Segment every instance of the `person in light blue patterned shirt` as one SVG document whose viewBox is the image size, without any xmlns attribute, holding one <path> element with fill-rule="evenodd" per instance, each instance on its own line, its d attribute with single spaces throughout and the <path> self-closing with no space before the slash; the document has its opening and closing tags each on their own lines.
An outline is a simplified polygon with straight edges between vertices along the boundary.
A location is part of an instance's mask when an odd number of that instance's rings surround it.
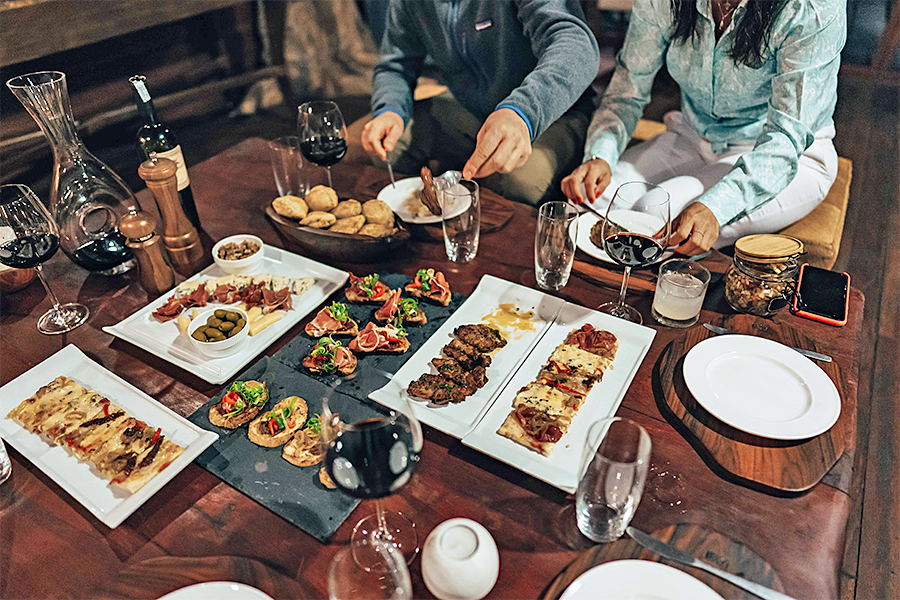
<svg viewBox="0 0 900 600">
<path fill-rule="evenodd" d="M 562 181 L 562 190 L 571 200 L 608 203 L 619 184 L 638 179 L 661 185 L 670 193 L 673 227 L 669 244 L 690 255 L 732 243 L 744 234 L 776 232 L 809 213 L 825 197 L 837 173 L 837 157 L 832 143 L 840 53 L 846 39 L 846 0 L 635 0 L 630 24 L 613 77 L 589 126 L 583 164 Z M 653 78 L 664 63 L 682 91 L 681 111 L 666 115 L 666 131 L 641 144 L 625 150 L 651 92 Z"/>
</svg>

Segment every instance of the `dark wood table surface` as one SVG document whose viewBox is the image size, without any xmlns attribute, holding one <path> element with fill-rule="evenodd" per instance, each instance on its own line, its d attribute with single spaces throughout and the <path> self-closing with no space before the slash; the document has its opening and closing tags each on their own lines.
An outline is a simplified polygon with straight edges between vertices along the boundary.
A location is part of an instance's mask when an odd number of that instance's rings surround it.
<svg viewBox="0 0 900 600">
<path fill-rule="evenodd" d="M 322 544 L 198 466 L 187 467 L 116 529 L 109 529 L 12 448 L 13 475 L 0 489 L 0 598 L 97 597 L 156 597 L 184 585 L 204 580 L 229 579 L 250 583 L 277 597 L 327 597 L 326 576 L 331 557 L 348 539 L 354 523 L 374 509 L 364 501 L 327 544 Z M 651 380 L 652 369 L 667 344 L 683 332 L 657 327 L 658 333 L 618 412 L 645 425 L 653 439 L 653 457 L 645 491 L 633 524 L 649 532 L 681 523 L 697 523 L 735 539 L 760 555 L 776 570 L 788 593 L 798 598 L 834 598 L 850 503 L 854 440 L 825 479 L 805 494 L 780 496 L 749 488 L 717 475 L 659 412 Z M 485 525 L 495 537 L 501 553 L 500 576 L 490 598 L 539 598 L 559 573 L 591 545 L 575 529 L 572 497 L 462 445 L 457 440 L 426 427 L 426 442 L 419 468 L 410 484 L 385 501 L 387 507 L 409 513 L 423 537 L 446 518 L 469 517 Z M 38 334 L 35 321 L 50 305 L 39 283 L 2 298 L 0 382 L 6 383 L 71 342 L 108 369 L 181 414 L 188 415 L 220 389 L 102 331 L 148 303 L 134 273 L 112 278 L 88 274 L 59 253 L 45 267 L 61 301 L 76 299 L 92 309 L 89 323 L 68 335 L 53 337 Z M 260 207 L 276 195 L 264 141 L 252 138 L 191 169 L 192 184 L 204 228 L 204 246 L 232 233 L 252 232 L 270 244 L 297 251 L 277 234 Z M 361 274 L 379 270 L 412 273 L 424 264 L 443 270 L 454 289 L 468 295 L 485 273 L 535 288 L 532 242 L 536 212 L 531 207 L 509 203 L 514 216 L 503 229 L 483 236 L 477 258 L 464 266 L 447 262 L 442 244 L 415 236 L 410 246 L 372 265 L 334 264 Z M 802 331 L 852 375 L 844 409 L 855 416 L 859 334 L 865 298 L 853 289 L 849 325 L 839 330 L 782 312 L 773 319 Z M 344 163 L 332 168 L 340 195 L 353 195 L 384 175 L 368 166 Z M 559 296 L 588 307 L 613 299 L 617 292 L 573 276 Z M 428 597 L 418 560 L 411 567 L 415 597 Z M 649 294 L 628 297 L 652 327 Z M 267 350 L 269 356 L 303 330 L 301 322 Z M 138 195 L 144 210 L 156 211 L 146 190 Z M 715 320 L 728 310 L 703 312 L 702 321 Z"/>
</svg>

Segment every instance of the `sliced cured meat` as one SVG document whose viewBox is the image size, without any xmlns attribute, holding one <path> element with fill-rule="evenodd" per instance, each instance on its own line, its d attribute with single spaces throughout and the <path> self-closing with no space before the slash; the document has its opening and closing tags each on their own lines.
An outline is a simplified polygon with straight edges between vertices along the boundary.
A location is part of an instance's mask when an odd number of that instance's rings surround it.
<svg viewBox="0 0 900 600">
<path fill-rule="evenodd" d="M 397 353 L 402 353 L 409 349 L 409 343 L 405 336 L 405 333 L 390 325 L 383 327 L 377 327 L 371 322 L 348 344 L 349 350 L 367 353 L 377 351 Z"/>
<path fill-rule="evenodd" d="M 362 277 L 357 277 L 351 272 L 349 276 L 350 285 L 345 292 L 347 299 L 352 302 L 383 302 L 391 290 L 383 283 L 379 281 L 380 277 L 377 273 Z"/>
<path fill-rule="evenodd" d="M 376 311 L 374 316 L 376 320 L 383 322 L 391 321 L 398 311 L 401 294 L 401 290 L 398 289 L 391 291 L 383 306 Z"/>
<path fill-rule="evenodd" d="M 346 304 L 335 302 L 330 306 L 322 309 L 310 323 L 305 327 L 305 332 L 312 337 L 321 337 L 327 335 L 355 335 L 359 332 L 358 325 L 354 320 L 349 318 Z"/>
<path fill-rule="evenodd" d="M 618 341 L 615 335 L 609 331 L 601 330 L 596 330 L 591 324 L 585 324 L 580 329 L 572 331 L 566 338 L 565 343 L 577 346 L 583 350 L 587 351 L 607 359 L 610 361 L 614 360 L 618 346 Z"/>
</svg>

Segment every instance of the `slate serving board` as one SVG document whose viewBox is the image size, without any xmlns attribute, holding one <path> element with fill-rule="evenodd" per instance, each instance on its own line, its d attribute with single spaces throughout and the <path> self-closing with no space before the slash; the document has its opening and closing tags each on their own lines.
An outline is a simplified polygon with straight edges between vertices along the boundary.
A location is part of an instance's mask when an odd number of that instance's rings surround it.
<svg viewBox="0 0 900 600">
<path fill-rule="evenodd" d="M 349 376 L 314 374 L 308 375 L 327 386 L 336 386 L 336 391 L 366 402 L 370 393 L 386 385 L 391 378 L 428 338 L 432 336 L 440 327 L 462 304 L 467 297 L 453 292 L 450 304 L 445 307 L 420 300 L 419 305 L 426 315 L 429 322 L 422 326 L 410 326 L 406 328 L 411 349 L 402 354 L 357 353 L 358 363 L 356 371 Z M 302 333 L 273 355 L 274 359 L 300 372 L 308 373 L 301 363 L 318 340 Z M 374 318 L 374 313 L 381 307 L 382 303 L 349 303 L 343 297 L 338 300 L 347 303 L 350 317 L 358 322 L 360 331 Z M 391 289 L 401 288 L 412 282 L 412 277 L 394 273 L 381 275 L 380 280 Z M 336 339 L 346 346 L 353 337 L 339 335 Z M 404 291 L 403 297 L 410 296 Z M 375 321 L 377 326 L 383 325 Z"/>
<path fill-rule="evenodd" d="M 211 424 L 208 417 L 209 408 L 220 401 L 230 386 L 226 386 L 221 392 L 190 416 L 189 420 L 206 429 L 219 433 L 219 439 L 197 458 L 197 463 L 239 490 L 321 541 L 326 541 L 360 502 L 336 490 L 329 490 L 320 483 L 318 476 L 321 464 L 303 468 L 292 465 L 281 457 L 282 448 L 262 448 L 248 439 L 246 425 L 233 429 L 220 428 Z M 379 411 L 275 360 L 264 357 L 241 374 L 236 380 L 254 379 L 267 382 L 270 398 L 264 410 L 268 410 L 283 398 L 294 394 L 306 400 L 310 415 L 321 413 L 321 399 L 328 396 L 331 410 L 339 413 L 343 421 L 354 422 L 377 416 Z"/>
</svg>

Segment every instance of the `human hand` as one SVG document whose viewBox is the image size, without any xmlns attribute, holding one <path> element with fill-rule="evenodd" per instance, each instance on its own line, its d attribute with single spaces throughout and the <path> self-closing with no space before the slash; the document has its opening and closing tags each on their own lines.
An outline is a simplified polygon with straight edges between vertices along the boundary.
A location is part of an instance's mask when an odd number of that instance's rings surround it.
<svg viewBox="0 0 900 600">
<path fill-rule="evenodd" d="M 403 119 L 396 113 L 388 111 L 381 114 L 374 118 L 365 125 L 361 139 L 365 151 L 370 155 L 377 155 L 382 161 L 387 161 L 387 154 L 393 150 L 404 130 Z"/>
<path fill-rule="evenodd" d="M 710 249 L 719 235 L 719 223 L 710 209 L 700 202 L 696 202 L 686 207 L 673 221 L 672 226 L 673 231 L 669 241 L 669 246 L 674 248 L 680 254 L 691 256 L 699 254 Z"/>
<path fill-rule="evenodd" d="M 561 183 L 562 192 L 570 199 L 578 205 L 585 200 L 592 202 L 601 195 L 611 182 L 611 168 L 605 160 L 600 158 L 594 158 L 575 169 L 573 173 L 564 178 Z"/>
<path fill-rule="evenodd" d="M 525 121 L 512 109 L 502 108 L 490 114 L 477 135 L 476 147 L 472 155 L 463 168 L 464 179 L 483 178 L 496 172 L 507 173 L 521 166 L 526 162 L 532 151 L 530 136 Z"/>
</svg>

